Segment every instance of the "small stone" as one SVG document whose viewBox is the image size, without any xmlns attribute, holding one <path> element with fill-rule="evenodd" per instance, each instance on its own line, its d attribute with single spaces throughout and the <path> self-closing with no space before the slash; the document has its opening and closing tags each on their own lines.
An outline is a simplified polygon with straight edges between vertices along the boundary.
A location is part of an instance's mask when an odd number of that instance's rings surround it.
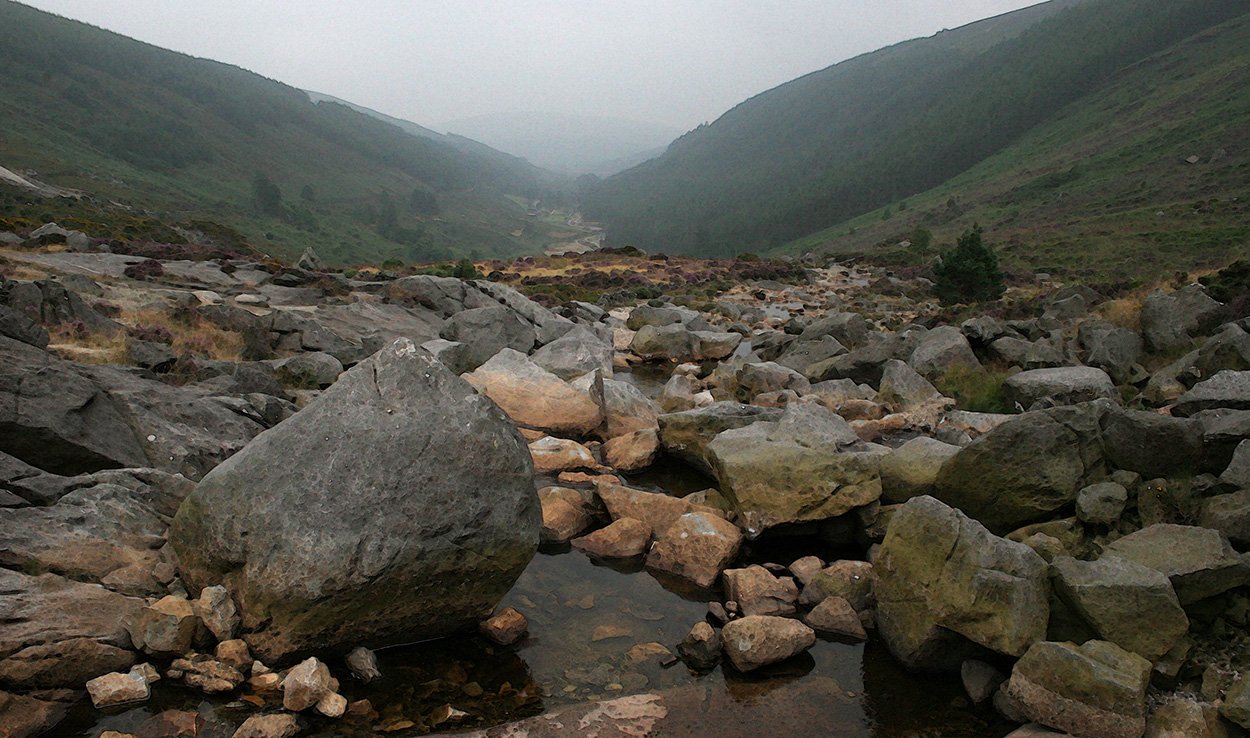
<svg viewBox="0 0 1250 738">
<path fill-rule="evenodd" d="M 206 722 L 204 718 L 195 711 L 187 710 L 166 710 L 145 720 L 136 732 L 137 738 L 197 738 L 201 735 Z"/>
<path fill-rule="evenodd" d="M 1076 510 L 1078 519 L 1085 523 L 1093 525 L 1112 525 L 1119 520 L 1128 499 L 1128 492 L 1125 487 L 1113 481 L 1086 486 L 1078 493 Z"/>
<path fill-rule="evenodd" d="M 722 632 L 722 648 L 736 669 L 744 672 L 782 661 L 807 650 L 815 643 L 815 633 L 810 627 L 796 620 L 771 616 L 749 616 L 727 623 Z"/>
<path fill-rule="evenodd" d="M 314 657 L 310 657 L 291 669 L 282 683 L 284 708 L 293 712 L 299 712 L 317 704 L 329 690 L 330 674 L 327 666 Z"/>
<path fill-rule="evenodd" d="M 358 679 L 367 684 L 373 680 L 382 677 L 375 654 L 370 650 L 362 646 L 358 646 L 348 653 L 345 658 L 345 662 L 352 674 Z"/>
<path fill-rule="evenodd" d="M 271 672 L 250 677 L 247 681 L 247 685 L 258 691 L 265 691 L 277 689 L 281 683 L 281 677 L 275 673 Z"/>
<path fill-rule="evenodd" d="M 666 657 L 671 655 L 671 651 L 660 643 L 654 642 L 634 645 L 624 654 L 624 663 L 631 665 L 635 665 L 653 659 Z"/>
<path fill-rule="evenodd" d="M 240 639 L 224 640 L 219 643 L 215 651 L 215 656 L 217 660 L 243 672 L 250 670 L 254 663 L 246 642 Z"/>
<path fill-rule="evenodd" d="M 965 691 L 974 704 L 980 704 L 992 698 L 994 694 L 1006 680 L 1005 676 L 994 667 L 982 661 L 970 659 L 964 661 L 961 667 L 961 678 Z"/>
<path fill-rule="evenodd" d="M 238 611 L 227 589 L 219 585 L 205 588 L 200 592 L 200 598 L 192 602 L 194 612 L 218 641 L 227 641 L 235 638 L 241 621 Z"/>
<path fill-rule="evenodd" d="M 573 540 L 572 545 L 588 554 L 604 558 L 627 558 L 641 555 L 646 552 L 652 533 L 651 527 L 645 523 L 631 518 L 621 518 L 603 528 L 588 535 Z"/>
<path fill-rule="evenodd" d="M 487 620 L 482 622 L 479 627 L 480 632 L 488 639 L 499 645 L 510 645 L 525 637 L 528 631 L 528 622 L 524 615 L 513 608 L 507 606 Z"/>
<path fill-rule="evenodd" d="M 699 622 L 694 625 L 689 633 L 677 646 L 677 651 L 682 660 L 693 669 L 700 670 L 711 669 L 720 660 L 721 652 L 721 641 L 720 637 L 712 626 L 705 622 Z"/>
<path fill-rule="evenodd" d="M 99 708 L 145 700 L 150 696 L 150 686 L 141 674 L 133 672 L 126 673 L 114 672 L 88 681 L 86 687 L 94 706 Z"/>
<path fill-rule="evenodd" d="M 151 664 L 146 662 L 130 668 L 131 673 L 137 673 L 149 684 L 159 681 L 161 677 L 157 669 Z"/>
<path fill-rule="evenodd" d="M 253 660 L 251 668 L 251 673 L 253 676 L 271 673 L 273 671 L 269 667 L 259 660 Z"/>
<path fill-rule="evenodd" d="M 478 682 L 474 681 L 461 686 L 461 689 L 468 697 L 480 697 L 484 692 L 484 690 Z"/>
<path fill-rule="evenodd" d="M 595 628 L 592 635 L 592 641 L 597 642 L 614 638 L 629 637 L 633 634 L 628 629 L 616 626 L 606 625 L 600 625 Z"/>
<path fill-rule="evenodd" d="M 347 707 L 347 700 L 342 696 L 332 691 L 324 694 L 320 700 L 316 703 L 315 708 L 317 712 L 329 718 L 336 719 L 342 717 Z"/>
<path fill-rule="evenodd" d="M 836 596 L 830 596 L 823 600 L 802 619 L 806 624 L 818 632 L 833 634 L 859 640 L 867 640 L 867 634 L 857 613 L 846 599 Z"/>
<path fill-rule="evenodd" d="M 439 725 L 447 723 L 455 723 L 462 722 L 469 717 L 469 713 L 456 709 L 449 704 L 446 704 L 434 710 L 430 716 L 430 723 L 433 725 Z M 410 722 L 409 727 L 412 727 Z"/>
<path fill-rule="evenodd" d="M 724 606 L 720 602 L 712 601 L 707 604 L 708 614 L 719 623 L 724 623 L 729 621 L 730 617 Z"/>
<path fill-rule="evenodd" d="M 801 585 L 805 587 L 809 584 L 812 578 L 824 568 L 825 564 L 821 559 L 815 556 L 807 556 L 794 561 L 788 568 Z"/>
<path fill-rule="evenodd" d="M 376 717 L 376 713 L 369 699 L 363 699 L 350 703 L 347 708 L 346 714 L 349 718 L 360 719 L 368 719 L 372 717 Z"/>
<path fill-rule="evenodd" d="M 290 714 L 273 714 L 271 715 L 260 715 L 249 717 L 233 735 L 233 738 L 292 738 L 300 732 L 297 716 Z"/>
</svg>

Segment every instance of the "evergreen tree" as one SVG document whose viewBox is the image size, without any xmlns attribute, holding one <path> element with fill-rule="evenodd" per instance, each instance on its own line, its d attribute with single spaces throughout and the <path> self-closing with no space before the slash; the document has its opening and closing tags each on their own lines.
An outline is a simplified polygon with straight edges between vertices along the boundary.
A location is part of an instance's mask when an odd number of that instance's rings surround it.
<svg viewBox="0 0 1250 738">
<path fill-rule="evenodd" d="M 957 246 L 942 255 L 935 268 L 937 278 L 934 292 L 944 304 L 995 300 L 1004 292 L 1003 275 L 997 255 L 982 242 L 982 230 L 978 224 L 958 238 Z"/>
</svg>

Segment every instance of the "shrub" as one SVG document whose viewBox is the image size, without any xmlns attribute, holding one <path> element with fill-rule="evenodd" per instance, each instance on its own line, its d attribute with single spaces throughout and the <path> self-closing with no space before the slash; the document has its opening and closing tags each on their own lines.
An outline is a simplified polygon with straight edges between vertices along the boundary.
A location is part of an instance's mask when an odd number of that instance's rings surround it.
<svg viewBox="0 0 1250 738">
<path fill-rule="evenodd" d="M 944 395 L 955 399 L 959 409 L 974 412 L 1002 413 L 1013 411 L 1002 396 L 1002 384 L 1008 373 L 1003 369 L 996 368 L 976 369 L 961 365 L 956 365 L 947 370 L 935 383 L 935 387 Z"/>
<path fill-rule="evenodd" d="M 170 330 L 164 326 L 156 325 L 140 324 L 128 328 L 127 333 L 133 338 L 144 341 L 169 345 L 173 343 L 173 336 Z"/>
<path fill-rule="evenodd" d="M 452 273 L 453 277 L 463 280 L 471 280 L 480 279 L 481 275 L 478 271 L 472 260 L 465 258 L 457 262 Z"/>
<path fill-rule="evenodd" d="M 951 304 L 961 302 L 977 302 L 997 299 L 1004 292 L 1003 275 L 996 253 L 982 242 L 982 229 L 975 224 L 973 229 L 964 233 L 959 239 L 955 247 L 943 253 L 935 267 L 936 282 L 934 292 L 944 304 Z"/>
</svg>

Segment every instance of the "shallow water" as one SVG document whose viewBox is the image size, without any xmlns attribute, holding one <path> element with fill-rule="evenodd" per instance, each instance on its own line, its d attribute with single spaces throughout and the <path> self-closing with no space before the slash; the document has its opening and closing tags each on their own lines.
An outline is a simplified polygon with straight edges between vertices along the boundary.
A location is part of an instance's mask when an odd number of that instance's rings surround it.
<svg viewBox="0 0 1250 738">
<path fill-rule="evenodd" d="M 676 726 L 686 723 L 729 735 L 757 735 L 783 726 L 797 735 L 893 738 L 984 738 L 1009 732 L 987 709 L 968 710 L 957 678 L 923 678 L 905 673 L 880 646 L 819 640 L 809 653 L 749 676 L 723 668 L 696 675 L 680 663 L 665 668 L 661 659 L 706 612 L 706 599 L 715 593 L 694 591 L 661 581 L 635 564 L 606 565 L 572 549 L 539 552 L 503 602 L 525 613 L 530 623 L 530 636 L 513 648 L 496 647 L 474 635 L 379 651 L 384 678 L 367 686 L 352 681 L 340 660 L 328 660 L 349 701 L 368 697 L 380 715 L 372 719 L 331 721 L 313 717 L 309 736 L 417 735 L 437 729 L 482 727 L 580 702 L 650 691 L 664 692 Z M 227 736 L 257 708 L 227 699 L 206 698 L 193 690 L 157 683 L 152 700 L 140 706 L 102 711 L 81 704 L 53 735 L 93 737 L 103 730 L 135 731 L 144 719 L 165 709 L 196 709 L 217 727 L 204 734 Z M 430 714 L 447 703 L 472 716 L 459 726 L 430 726 Z M 277 709 L 281 693 L 271 692 L 265 707 Z"/>
</svg>

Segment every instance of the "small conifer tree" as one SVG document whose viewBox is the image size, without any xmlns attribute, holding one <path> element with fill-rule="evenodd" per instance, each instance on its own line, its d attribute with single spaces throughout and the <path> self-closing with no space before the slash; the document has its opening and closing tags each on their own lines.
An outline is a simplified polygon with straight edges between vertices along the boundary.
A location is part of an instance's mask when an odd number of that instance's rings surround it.
<svg viewBox="0 0 1250 738">
<path fill-rule="evenodd" d="M 978 224 L 960 236 L 955 247 L 943 253 L 935 267 L 936 277 L 934 292 L 944 304 L 977 302 L 997 299 L 1004 292 L 1003 275 L 997 255 L 982 241 L 982 230 Z"/>
</svg>

